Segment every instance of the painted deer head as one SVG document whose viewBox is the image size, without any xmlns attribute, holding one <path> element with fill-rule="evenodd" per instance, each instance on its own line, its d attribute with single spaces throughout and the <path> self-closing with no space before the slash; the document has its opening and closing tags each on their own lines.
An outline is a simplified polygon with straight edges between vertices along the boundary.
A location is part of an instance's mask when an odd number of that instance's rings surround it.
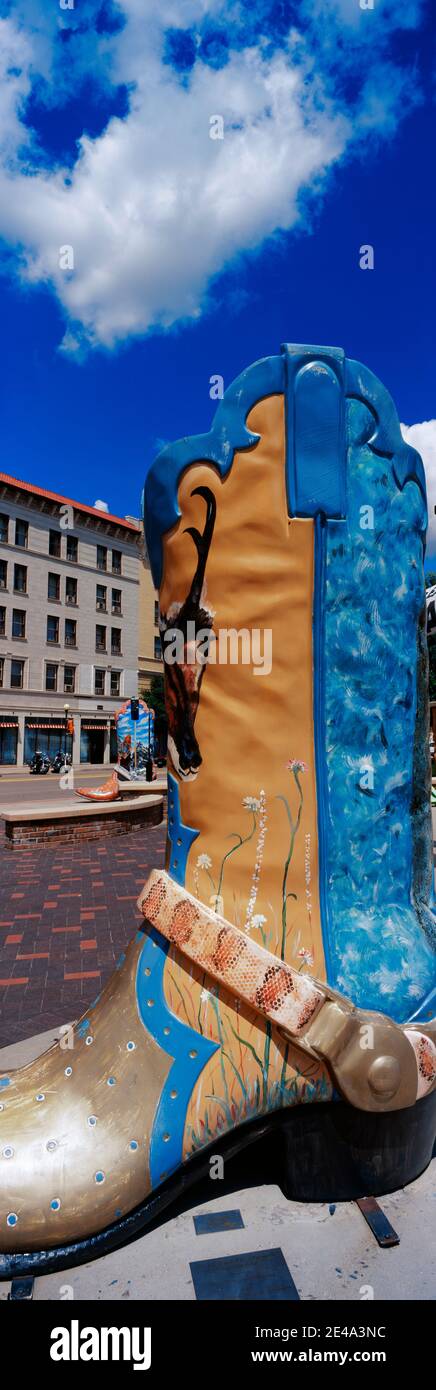
<svg viewBox="0 0 436 1390">
<path fill-rule="evenodd" d="M 204 633 L 212 632 L 214 613 L 205 603 L 205 570 L 216 519 L 216 499 L 210 488 L 200 485 L 192 491 L 191 496 L 201 496 L 206 503 L 206 517 L 203 532 L 194 527 L 185 528 L 192 538 L 197 549 L 197 564 L 188 595 L 182 604 L 172 604 L 165 615 L 161 613 L 159 621 L 165 665 L 165 699 L 168 722 L 168 747 L 174 767 L 182 778 L 191 780 L 197 776 L 202 759 L 194 728 L 205 667 L 205 654 Z M 202 633 L 201 646 L 197 640 Z M 175 632 L 177 636 L 173 643 L 172 636 Z"/>
</svg>

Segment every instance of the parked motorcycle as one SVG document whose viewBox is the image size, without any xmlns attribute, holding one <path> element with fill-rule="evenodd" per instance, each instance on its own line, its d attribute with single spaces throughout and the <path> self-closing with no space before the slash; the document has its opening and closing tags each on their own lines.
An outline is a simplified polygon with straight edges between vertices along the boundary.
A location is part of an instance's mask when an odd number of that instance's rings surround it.
<svg viewBox="0 0 436 1390">
<path fill-rule="evenodd" d="M 50 769 L 50 761 L 47 755 L 43 754 L 40 750 L 36 750 L 30 761 L 29 766 L 30 773 L 41 775 L 45 775 Z"/>
<path fill-rule="evenodd" d="M 70 767 L 71 767 L 71 755 L 60 750 L 59 749 L 52 759 L 51 764 L 51 771 L 55 773 L 59 773 Z"/>
</svg>

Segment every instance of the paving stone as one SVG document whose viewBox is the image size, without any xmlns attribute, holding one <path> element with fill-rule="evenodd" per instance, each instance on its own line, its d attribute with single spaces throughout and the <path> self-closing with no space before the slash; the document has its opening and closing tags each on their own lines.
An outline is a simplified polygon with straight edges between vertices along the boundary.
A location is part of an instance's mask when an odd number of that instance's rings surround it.
<svg viewBox="0 0 436 1390">
<path fill-rule="evenodd" d="M 164 853 L 166 828 L 163 824 L 130 833 L 125 852 L 118 839 L 116 853 L 92 840 L 87 845 L 38 845 L 14 850 L 12 875 L 10 849 L 0 842 L 0 1047 L 58 1025 L 77 1016 L 95 997 L 96 985 L 104 987 L 119 956 L 135 933 L 140 918 L 135 906 L 139 891 L 152 868 L 161 865 Z"/>
</svg>

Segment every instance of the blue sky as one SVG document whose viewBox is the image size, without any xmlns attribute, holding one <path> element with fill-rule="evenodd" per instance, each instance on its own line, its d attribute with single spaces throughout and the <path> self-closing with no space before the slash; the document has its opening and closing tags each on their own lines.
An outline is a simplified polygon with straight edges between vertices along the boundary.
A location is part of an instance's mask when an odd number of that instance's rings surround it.
<svg viewBox="0 0 436 1390">
<path fill-rule="evenodd" d="M 283 340 L 337 344 L 367 363 L 386 383 L 425 458 L 432 503 L 436 482 L 434 335 L 434 179 L 431 168 L 435 73 L 429 8 L 419 0 L 374 0 L 374 10 L 360 10 L 358 0 L 309 1 L 265 0 L 240 5 L 223 0 L 120 0 L 119 5 L 78 0 L 70 11 L 35 0 L 0 1 L 0 66 L 4 76 L 0 106 L 0 235 L 4 241 L 1 285 L 3 470 L 90 502 L 103 497 L 112 511 L 137 514 L 145 468 L 163 441 L 208 428 L 215 408 L 209 394 L 209 377 L 219 372 L 227 384 L 250 361 L 277 350 Z M 214 113 L 224 114 L 224 140 L 211 141 L 208 122 Z M 359 269 L 359 246 L 374 245 L 375 271 Z M 59 246 L 73 246 L 74 270 L 59 269 Z"/>
</svg>

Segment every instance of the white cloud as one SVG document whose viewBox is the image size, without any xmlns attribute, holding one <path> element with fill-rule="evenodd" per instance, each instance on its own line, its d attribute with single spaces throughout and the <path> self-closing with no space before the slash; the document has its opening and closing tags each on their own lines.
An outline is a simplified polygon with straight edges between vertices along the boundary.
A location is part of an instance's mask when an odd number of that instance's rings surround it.
<svg viewBox="0 0 436 1390">
<path fill-rule="evenodd" d="M 20 111 L 30 91 L 31 44 L 26 35 L 19 32 L 11 20 L 0 20 L 0 147 L 2 163 L 6 161 L 15 151 L 24 134 L 20 119 Z"/>
<path fill-rule="evenodd" d="M 428 508 L 429 519 L 428 524 L 427 549 L 432 556 L 436 554 L 436 517 L 435 513 L 436 497 L 436 418 L 407 426 L 401 423 L 401 430 L 405 441 L 415 448 L 421 456 L 423 461 L 426 477 Z"/>
<path fill-rule="evenodd" d="M 303 100 L 303 72 L 289 66 L 281 55 L 268 62 L 255 50 L 234 55 L 224 70 L 213 72 L 201 63 L 188 89 L 150 60 L 147 83 L 137 94 L 128 119 L 113 119 L 99 140 L 84 138 L 70 187 L 61 171 L 20 175 L 5 168 L 0 175 L 1 224 L 6 240 L 21 245 L 21 275 L 33 282 L 51 282 L 73 323 L 81 325 L 89 341 L 109 347 L 133 334 L 199 314 L 210 279 L 240 251 L 253 250 L 278 228 L 290 228 L 298 219 L 298 197 L 301 190 L 320 178 L 345 149 L 347 122 L 327 110 L 315 113 Z M 59 247 L 72 245 L 75 269 L 71 274 L 59 268 Z M 210 140 L 210 117 L 216 113 L 224 115 L 225 139 Z"/>
<path fill-rule="evenodd" d="M 286 47 L 272 50 L 258 37 L 255 47 L 235 48 L 226 66 L 216 71 L 198 59 L 188 81 L 183 82 L 162 59 L 163 27 L 201 24 L 206 14 L 232 25 L 226 0 L 168 0 L 163 21 L 159 0 L 148 0 L 146 23 L 143 0 L 118 0 L 127 22 L 119 34 L 98 38 L 87 29 L 88 61 L 96 81 L 129 84 L 131 105 L 126 119 L 113 118 L 98 139 L 83 136 L 73 170 L 43 169 L 32 164 L 31 136 L 21 122 L 23 103 L 36 72 L 41 75 L 48 105 L 66 99 L 75 71 L 66 58 L 60 70 L 55 39 L 60 25 L 71 21 L 54 19 L 55 5 L 39 22 L 37 0 L 17 0 L 15 19 L 0 21 L 0 48 L 5 73 L 18 70 L 14 54 L 20 51 L 20 75 L 6 79 L 5 111 L 6 150 L 0 166 L 0 233 L 15 250 L 18 272 L 26 282 L 51 285 L 64 309 L 67 323 L 62 349 L 80 360 L 84 344 L 109 348 L 129 337 L 199 316 L 207 301 L 211 281 L 241 253 L 254 253 L 270 236 L 293 228 L 301 218 L 302 193 L 318 194 L 333 164 L 345 154 L 352 138 L 374 130 L 390 134 L 407 103 L 407 80 L 397 70 L 387 105 L 377 97 L 377 49 L 372 57 L 372 79 L 353 122 L 346 108 L 333 99 L 329 71 L 323 75 L 315 38 L 291 30 Z M 209 139 L 210 119 L 215 113 L 224 116 L 224 140 Z M 81 34 L 74 49 L 78 80 L 84 75 L 85 37 Z M 74 270 L 60 269 L 58 252 L 63 245 L 74 248 Z M 328 45 L 332 40 L 335 13 L 326 20 Z M 346 0 L 337 0 L 341 26 Z M 384 91 L 389 88 L 383 61 Z"/>
</svg>

